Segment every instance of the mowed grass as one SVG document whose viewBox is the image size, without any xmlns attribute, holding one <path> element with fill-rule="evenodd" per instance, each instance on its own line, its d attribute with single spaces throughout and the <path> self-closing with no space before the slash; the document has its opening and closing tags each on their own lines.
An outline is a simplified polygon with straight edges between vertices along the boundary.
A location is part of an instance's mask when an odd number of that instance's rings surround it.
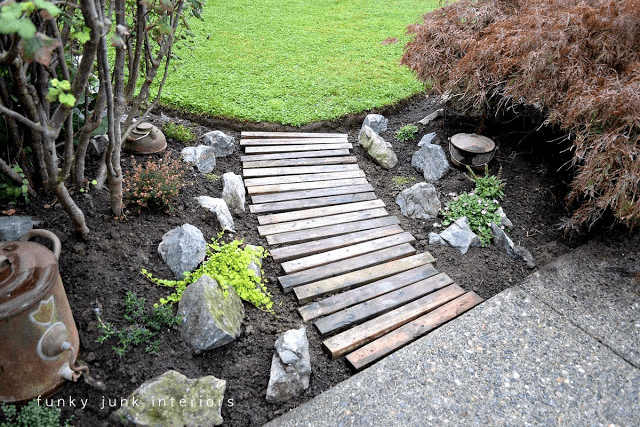
<svg viewBox="0 0 640 427">
<path fill-rule="evenodd" d="M 399 65 L 404 46 L 409 39 L 405 34 L 407 25 L 420 21 L 424 13 L 437 7 L 437 0 L 418 1 L 412 0 L 318 0 L 314 1 L 302 0 L 241 0 L 227 2 L 208 0 L 203 13 L 204 21 L 189 20 L 195 36 L 190 45 L 176 49 L 178 67 L 169 77 L 162 96 L 162 103 L 211 116 L 299 125 L 319 120 L 329 120 L 345 115 L 395 103 L 423 90 L 423 84 L 417 81 L 409 69 Z M 388 43 L 396 38 L 398 43 Z"/>
</svg>

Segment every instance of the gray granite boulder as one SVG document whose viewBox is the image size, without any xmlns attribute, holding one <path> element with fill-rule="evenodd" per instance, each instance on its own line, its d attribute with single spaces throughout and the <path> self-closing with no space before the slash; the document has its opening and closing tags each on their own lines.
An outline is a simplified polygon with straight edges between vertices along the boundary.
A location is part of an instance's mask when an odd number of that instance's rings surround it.
<svg viewBox="0 0 640 427">
<path fill-rule="evenodd" d="M 233 153 L 236 147 L 235 142 L 233 137 L 227 135 L 221 131 L 216 130 L 207 133 L 202 136 L 202 139 L 205 144 L 213 148 L 216 157 L 224 157 L 229 155 Z"/>
<path fill-rule="evenodd" d="M 422 146 L 431 144 L 432 145 L 438 140 L 437 135 L 434 131 L 423 136 L 418 144 L 419 147 L 423 147 Z"/>
<path fill-rule="evenodd" d="M 516 245 L 513 242 L 500 227 L 492 223 L 491 226 L 492 233 L 494 234 L 493 243 L 504 252 L 506 252 L 509 257 L 514 258 L 520 257 L 526 262 L 528 267 L 533 268 L 537 266 L 532 256 L 528 250 L 522 246 Z"/>
<path fill-rule="evenodd" d="M 383 139 L 368 126 L 364 125 L 362 128 L 359 138 L 360 145 L 367 150 L 368 155 L 376 161 L 381 166 L 386 169 L 391 169 L 397 164 L 398 160 L 396 155 L 393 151 L 390 144 Z"/>
<path fill-rule="evenodd" d="M 223 173 L 223 185 L 222 198 L 225 202 L 231 212 L 235 214 L 245 213 L 245 189 L 242 177 L 232 172 Z"/>
<path fill-rule="evenodd" d="M 128 396 L 121 407 L 116 412 L 112 414 L 113 422 L 131 426 L 149 427 L 154 426 L 178 426 L 183 427 L 216 426 L 222 424 L 221 408 L 227 382 L 212 376 L 207 376 L 196 379 L 190 379 L 172 369 L 157 377 L 145 382 Z"/>
<path fill-rule="evenodd" d="M 311 367 L 308 341 L 305 328 L 301 327 L 300 329 L 287 331 L 277 339 L 275 344 L 276 352 L 273 356 L 269 381 L 266 396 L 266 400 L 271 403 L 285 402 L 296 396 L 309 387 L 309 382 L 311 371 Z"/>
<path fill-rule="evenodd" d="M 509 220 L 504 212 L 502 207 L 499 207 L 497 211 L 500 217 L 501 222 L 500 225 L 506 227 L 504 228 L 512 229 L 513 225 L 511 221 Z"/>
<path fill-rule="evenodd" d="M 441 238 L 440 234 L 432 232 L 430 232 L 428 236 L 428 244 L 434 244 L 447 245 L 447 243 Z"/>
<path fill-rule="evenodd" d="M 24 234 L 33 229 L 34 222 L 30 217 L 22 216 L 2 216 L 0 219 L 0 241 L 17 241 Z"/>
<path fill-rule="evenodd" d="M 440 117 L 444 112 L 444 108 L 440 108 L 429 114 L 417 122 L 423 125 L 426 125 L 430 123 Z"/>
<path fill-rule="evenodd" d="M 364 126 L 369 126 L 377 135 L 387 130 L 388 123 L 388 119 L 383 116 L 379 114 L 369 114 L 365 117 L 360 133 L 361 133 Z"/>
<path fill-rule="evenodd" d="M 233 219 L 226 203 L 222 198 L 214 198 L 207 196 L 200 196 L 195 198 L 202 207 L 214 213 L 222 229 L 230 232 L 235 233 L 235 229 Z"/>
<path fill-rule="evenodd" d="M 181 151 L 181 155 L 185 163 L 193 164 L 200 173 L 210 173 L 215 168 L 216 160 L 215 151 L 210 147 L 205 145 L 201 145 L 196 147 L 186 147 Z"/>
<path fill-rule="evenodd" d="M 197 282 L 189 285 L 183 293 L 178 306 L 178 316 L 183 319 L 179 328 L 184 340 L 190 344 L 196 354 L 222 346 L 234 340 L 240 335 L 242 321 L 244 317 L 244 307 L 234 288 L 230 287 L 223 292 L 217 281 L 204 274 Z"/>
<path fill-rule="evenodd" d="M 202 232 L 195 226 L 189 224 L 185 224 L 172 230 L 163 235 L 162 241 L 158 247 L 158 251 L 165 262 L 171 269 L 177 280 L 182 280 L 185 272 L 191 272 L 204 260 L 206 252 L 206 242 Z"/>
<path fill-rule="evenodd" d="M 425 180 L 432 183 L 437 181 L 445 175 L 449 168 L 449 165 L 445 154 L 443 150 L 439 145 L 429 144 L 424 144 L 418 151 L 413 154 L 411 164 L 414 167 L 423 172 Z"/>
<path fill-rule="evenodd" d="M 478 236 L 472 232 L 468 224 L 466 216 L 458 219 L 440 234 L 441 239 L 445 241 L 449 245 L 459 250 L 464 255 L 470 247 L 476 247 L 480 246 L 480 242 Z"/>
<path fill-rule="evenodd" d="M 402 191 L 396 198 L 396 203 L 400 208 L 403 215 L 415 219 L 432 219 L 437 217 L 441 206 L 435 187 L 429 183 L 423 182 L 416 184 L 409 188 Z"/>
</svg>

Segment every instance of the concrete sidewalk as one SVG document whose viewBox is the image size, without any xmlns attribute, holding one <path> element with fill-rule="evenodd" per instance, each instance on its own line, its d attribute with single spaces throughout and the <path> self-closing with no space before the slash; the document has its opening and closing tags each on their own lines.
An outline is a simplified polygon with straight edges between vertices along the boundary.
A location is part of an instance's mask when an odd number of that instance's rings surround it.
<svg viewBox="0 0 640 427">
<path fill-rule="evenodd" d="M 426 426 L 430 425 L 475 426 L 640 426 L 640 235 L 614 244 L 591 242 L 559 258 L 531 276 L 522 284 L 505 291 L 426 336 L 272 422 L 267 426 Z"/>
</svg>

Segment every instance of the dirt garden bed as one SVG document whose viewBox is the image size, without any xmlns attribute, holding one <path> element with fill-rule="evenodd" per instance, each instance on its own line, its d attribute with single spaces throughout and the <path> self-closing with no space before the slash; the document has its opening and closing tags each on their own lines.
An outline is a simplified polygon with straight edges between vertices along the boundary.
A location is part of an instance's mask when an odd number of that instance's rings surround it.
<svg viewBox="0 0 640 427">
<path fill-rule="evenodd" d="M 198 227 L 208 240 L 220 232 L 214 216 L 197 205 L 194 197 L 204 195 L 220 197 L 223 182 L 190 171 L 175 216 L 145 211 L 116 221 L 110 213 L 106 189 L 76 196 L 86 215 L 91 234 L 86 240 L 74 235 L 71 223 L 50 194 L 42 194 L 26 206 L 17 208 L 17 214 L 29 215 L 40 222 L 38 226 L 55 232 L 62 241 L 63 253 L 60 259 L 60 270 L 81 337 L 82 349 L 80 356 L 89 365 L 92 375 L 107 385 L 104 391 L 93 389 L 83 383 L 67 385 L 53 397 L 89 399 L 86 409 L 63 407 L 63 416 L 74 416 L 74 426 L 112 426 L 109 416 L 116 408 L 103 407 L 103 400 L 125 397 L 142 383 L 171 369 L 193 378 L 210 375 L 226 380 L 227 384 L 222 414 L 227 426 L 259 426 L 324 391 L 353 374 L 343 359 L 331 360 L 323 351 L 319 334 L 310 324 L 307 329 L 312 355 L 311 387 L 297 399 L 285 404 L 268 404 L 265 399 L 274 341 L 282 332 L 302 325 L 294 295 L 281 292 L 276 278 L 284 273 L 269 257 L 263 264 L 268 287 L 274 299 L 275 316 L 246 305 L 246 315 L 241 336 L 226 346 L 195 356 L 175 329 L 166 329 L 160 334 L 161 345 L 157 355 L 146 354 L 143 346 L 134 348 L 121 358 L 111 349 L 114 340 L 99 344 L 95 307 L 102 305 L 104 320 L 123 327 L 124 294 L 130 290 L 147 300 L 148 307 L 169 291 L 151 283 L 139 273 L 144 267 L 158 277 L 171 279 L 171 272 L 156 251 L 164 233 L 185 223 Z M 512 259 L 494 247 L 472 248 L 465 256 L 450 248 L 428 245 L 428 233 L 435 230 L 432 223 L 409 219 L 401 215 L 394 199 L 402 189 L 424 180 L 410 164 L 421 135 L 435 131 L 442 142 L 455 133 L 478 131 L 474 120 L 448 112 L 446 116 L 427 126 L 419 126 L 418 139 L 402 143 L 394 138 L 395 132 L 404 125 L 418 121 L 437 107 L 435 100 L 421 96 L 383 113 L 389 120 L 389 128 L 382 136 L 392 143 L 400 163 L 388 172 L 375 165 L 357 145 L 353 151 L 371 183 L 389 211 L 401 219 L 403 228 L 415 235 L 418 252 L 428 251 L 436 258 L 438 270 L 447 273 L 461 286 L 486 298 L 522 281 L 531 272 L 523 261 Z M 549 162 L 548 152 L 536 150 L 535 134 L 518 145 L 524 134 L 511 126 L 485 128 L 482 133 L 495 139 L 499 149 L 489 171 L 495 175 L 502 166 L 502 178 L 507 182 L 502 206 L 515 227 L 510 234 L 515 243 L 526 246 L 540 265 L 584 242 L 587 237 L 558 230 L 557 225 L 565 215 L 564 201 L 568 175 L 556 172 L 558 162 Z M 270 124 L 247 124 L 182 116 L 164 111 L 172 120 L 191 127 L 197 135 L 213 130 L 220 130 L 238 139 L 241 130 L 295 130 Z M 337 122 L 312 124 L 301 131 L 348 132 L 350 142 L 355 142 L 364 115 L 357 115 Z M 460 170 L 453 169 L 435 185 L 444 204 L 450 193 L 472 190 L 473 185 Z M 250 244 L 267 246 L 257 233 L 257 217 L 248 213 L 234 218 L 237 231 L 235 236 Z M 230 171 L 241 175 L 240 151 L 217 160 L 215 175 Z M 183 145 L 169 138 L 169 155 L 177 157 Z M 124 155 L 123 168 L 130 168 L 131 159 Z"/>
</svg>

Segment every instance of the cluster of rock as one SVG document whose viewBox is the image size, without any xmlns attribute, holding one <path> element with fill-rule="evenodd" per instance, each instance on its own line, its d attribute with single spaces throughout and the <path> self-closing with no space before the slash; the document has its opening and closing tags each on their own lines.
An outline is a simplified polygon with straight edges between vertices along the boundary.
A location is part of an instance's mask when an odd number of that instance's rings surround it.
<svg viewBox="0 0 640 427">
<path fill-rule="evenodd" d="M 398 161 L 397 157 L 392 148 L 391 144 L 378 135 L 387 129 L 388 120 L 381 115 L 375 114 L 371 114 L 366 117 L 364 121 L 358 137 L 358 142 L 367 152 L 370 157 L 383 168 L 390 169 L 394 167 Z"/>
<path fill-rule="evenodd" d="M 212 131 L 203 135 L 201 139 L 203 143 L 197 146 L 184 148 L 181 153 L 184 162 L 192 164 L 200 173 L 210 173 L 215 167 L 217 157 L 224 157 L 233 153 L 235 149 L 235 142 L 233 138 L 220 131 Z"/>
<path fill-rule="evenodd" d="M 124 405 L 114 414 L 118 419 L 132 425 L 140 426 L 153 425 L 220 425 L 223 421 L 220 412 L 226 382 L 211 376 L 196 379 L 189 379 L 174 371 L 169 371 L 144 383 L 127 398 L 127 402 L 139 401 L 139 405 Z M 178 305 L 178 316 L 183 320 L 178 327 L 182 337 L 197 354 L 226 345 L 240 336 L 242 324 L 245 314 L 243 302 L 232 287 L 223 290 L 218 281 L 204 274 L 199 280 L 187 286 Z M 285 402 L 298 395 L 309 387 L 311 368 L 309 346 L 304 327 L 296 330 L 287 331 L 276 340 L 266 398 L 270 402 Z M 185 224 L 166 233 L 158 247 L 158 251 L 177 279 L 182 279 L 185 272 L 191 272 L 204 260 L 206 253 L 206 243 L 202 232 L 193 225 Z M 222 206 L 229 212 L 223 199 L 207 198 L 203 200 L 218 209 Z M 261 259 L 256 259 L 248 266 L 259 278 L 261 275 Z M 162 406 L 159 402 L 172 402 Z M 229 183 L 235 179 L 229 176 Z"/>
<path fill-rule="evenodd" d="M 432 220 L 438 217 L 441 206 L 436 189 L 433 184 L 445 176 L 450 167 L 445 153 L 438 140 L 437 134 L 433 132 L 424 135 L 418 144 L 419 149 L 412 156 L 411 165 L 423 173 L 425 181 L 418 183 L 402 191 L 396 198 L 396 203 L 400 208 L 402 214 L 410 218 L 422 220 Z M 396 166 L 397 158 L 390 144 L 378 135 L 387 129 L 388 120 L 381 115 L 371 114 L 365 118 L 359 134 L 359 143 L 376 162 L 386 170 Z M 456 248 L 464 255 L 470 247 L 480 246 L 480 241 L 478 237 L 470 228 L 466 217 L 461 217 L 441 233 L 429 233 L 429 244 L 441 244 Z M 530 253 L 523 247 L 514 244 L 504 232 L 504 228 L 512 228 L 513 226 L 500 207 L 498 211 L 502 223 L 492 226 L 495 244 L 502 249 L 511 257 L 519 257 L 526 261 L 530 268 L 535 267 L 535 263 Z M 442 115 L 443 109 L 438 109 L 418 122 L 424 126 Z"/>
</svg>

